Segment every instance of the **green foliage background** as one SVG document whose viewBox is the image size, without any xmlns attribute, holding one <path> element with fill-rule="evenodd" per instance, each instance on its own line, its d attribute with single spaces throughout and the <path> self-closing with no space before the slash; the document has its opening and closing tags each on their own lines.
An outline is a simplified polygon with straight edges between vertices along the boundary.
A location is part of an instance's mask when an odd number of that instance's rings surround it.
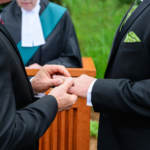
<svg viewBox="0 0 150 150">
<path fill-rule="evenodd" d="M 91 119 L 90 124 L 90 136 L 97 138 L 98 136 L 98 122 L 96 121 L 92 121 Z"/>
</svg>

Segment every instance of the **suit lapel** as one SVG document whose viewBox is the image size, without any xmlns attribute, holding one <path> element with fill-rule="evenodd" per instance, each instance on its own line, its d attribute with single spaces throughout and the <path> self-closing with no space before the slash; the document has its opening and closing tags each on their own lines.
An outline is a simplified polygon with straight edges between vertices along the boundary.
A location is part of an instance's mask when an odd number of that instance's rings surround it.
<svg viewBox="0 0 150 150">
<path fill-rule="evenodd" d="M 125 24 L 122 26 L 122 30 L 123 34 L 127 34 L 126 33 L 131 26 L 134 22 L 139 16 L 140 15 L 141 15 L 144 10 L 149 6 L 150 2 L 150 0 L 145 0 L 142 2 L 141 3 L 137 9 L 135 9 L 135 10 L 127 20 Z"/>
<path fill-rule="evenodd" d="M 105 73 L 105 77 L 107 76 L 109 71 L 110 71 L 110 68 L 112 64 L 113 58 L 114 60 L 115 54 L 116 54 L 121 41 L 124 36 L 128 30 L 134 22 L 138 17 L 150 4 L 150 0 L 144 0 L 139 6 L 131 15 L 123 26 L 122 25 L 122 24 L 124 21 L 128 13 L 129 12 L 133 5 L 131 7 L 128 11 L 127 13 L 123 19 L 118 29 L 115 37 L 114 40 L 111 52 L 108 63 Z M 121 27 L 121 32 L 120 30 Z"/>
<path fill-rule="evenodd" d="M 122 27 L 122 25 L 127 16 L 133 5 L 133 3 L 123 18 L 116 32 L 113 42 L 110 54 L 108 61 L 108 63 L 105 73 L 105 78 L 106 76 L 106 75 L 109 69 L 107 68 L 110 68 L 110 64 L 112 64 L 109 62 L 112 62 L 112 58 L 113 60 L 115 54 L 117 50 L 117 46 L 119 45 L 118 42 L 121 38 L 121 35 L 120 30 Z"/>
<path fill-rule="evenodd" d="M 113 45 L 112 47 L 114 47 L 115 42 L 120 33 L 120 28 L 121 28 L 124 21 L 132 7 L 132 5 L 125 15 L 122 20 L 117 30 L 114 38 Z M 111 50 L 111 52 L 112 52 L 112 51 Z"/>
<path fill-rule="evenodd" d="M 16 52 L 20 60 L 20 62 L 22 66 L 22 68 L 25 68 L 20 55 L 18 50 L 17 49 L 15 42 L 13 40 L 8 32 L 3 26 L 4 25 L 0 25 L 0 29 L 2 33 L 3 31 L 3 33 L 11 43 L 14 48 L 13 49 L 15 52 L 15 54 Z M 24 70 L 25 72 L 25 69 Z"/>
<path fill-rule="evenodd" d="M 3 26 L 3 25 L 0 24 L 0 30 L 6 37 L 10 42 L 12 45 L 12 47 L 15 47 L 13 49 L 14 51 L 17 55 L 20 61 L 20 64 L 24 73 L 26 77 L 26 79 L 29 85 L 30 90 L 32 93 L 33 96 L 33 91 L 30 83 L 29 82 L 28 77 L 25 70 L 25 66 L 24 65 L 21 57 L 15 43 L 8 32 L 7 31 Z"/>
</svg>

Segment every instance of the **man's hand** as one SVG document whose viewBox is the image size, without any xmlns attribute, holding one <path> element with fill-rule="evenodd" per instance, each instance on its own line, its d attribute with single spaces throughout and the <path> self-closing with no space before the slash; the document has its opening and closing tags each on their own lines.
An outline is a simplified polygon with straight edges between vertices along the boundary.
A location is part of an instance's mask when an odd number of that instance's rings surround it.
<svg viewBox="0 0 150 150">
<path fill-rule="evenodd" d="M 41 69 L 42 67 L 42 66 L 36 63 L 32 64 L 26 67 L 26 69 Z"/>
<path fill-rule="evenodd" d="M 69 79 L 66 79 L 64 83 L 61 85 L 55 88 L 51 91 L 49 95 L 51 95 L 55 97 L 57 101 L 58 105 L 58 111 L 66 110 L 67 109 L 71 108 L 72 105 L 76 102 L 77 98 L 77 96 L 73 94 L 69 94 L 68 92 L 69 88 L 71 88 L 73 84 L 73 80 L 71 78 L 67 78 Z"/>
<path fill-rule="evenodd" d="M 80 77 L 74 78 L 73 77 L 74 83 L 74 85 L 69 89 L 69 93 L 75 94 L 75 95 L 86 98 L 87 96 L 88 91 L 89 87 L 91 84 L 95 79 L 95 78 L 85 75 L 81 75 Z M 60 75 L 54 75 L 53 78 L 56 79 L 60 79 L 64 81 L 68 78 L 65 77 Z"/>
<path fill-rule="evenodd" d="M 86 98 L 87 96 L 88 90 L 90 85 L 95 79 L 95 78 L 85 75 L 81 75 L 80 77 L 74 78 L 74 86 L 72 86 L 69 90 L 69 92 L 78 96 Z"/>
<path fill-rule="evenodd" d="M 52 79 L 52 76 L 55 74 L 60 74 L 66 77 L 70 77 L 70 74 L 69 73 L 64 66 L 56 65 L 46 65 L 42 67 L 41 68 L 39 72 L 38 72 L 32 80 L 31 82 L 33 90 L 38 93 L 39 92 L 44 92 L 49 89 L 49 88 L 53 86 L 57 86 L 63 83 L 63 80 L 61 79 Z"/>
</svg>

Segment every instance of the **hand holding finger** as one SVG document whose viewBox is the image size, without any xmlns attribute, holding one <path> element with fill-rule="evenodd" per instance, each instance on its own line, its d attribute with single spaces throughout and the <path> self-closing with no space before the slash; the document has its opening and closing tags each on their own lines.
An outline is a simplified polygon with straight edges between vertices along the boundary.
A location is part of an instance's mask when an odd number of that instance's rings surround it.
<svg viewBox="0 0 150 150">
<path fill-rule="evenodd" d="M 69 94 L 68 91 L 69 88 L 72 87 L 73 83 L 74 83 L 72 79 L 73 78 L 68 78 L 63 84 L 53 89 L 50 93 L 50 95 L 54 96 L 56 98 L 58 105 L 58 110 L 61 111 L 69 108 L 76 102 L 77 98 L 77 96 L 73 94 Z"/>
<path fill-rule="evenodd" d="M 80 77 L 74 78 L 74 86 L 71 87 L 68 92 L 79 96 L 82 97 L 86 98 L 88 91 L 89 87 L 91 84 L 95 79 L 95 78 L 85 75 L 81 75 Z"/>
<path fill-rule="evenodd" d="M 67 77 L 70 77 L 70 74 L 64 66 L 58 65 L 45 65 L 44 67 L 48 72 L 51 76 L 55 74 L 59 74 Z"/>
</svg>

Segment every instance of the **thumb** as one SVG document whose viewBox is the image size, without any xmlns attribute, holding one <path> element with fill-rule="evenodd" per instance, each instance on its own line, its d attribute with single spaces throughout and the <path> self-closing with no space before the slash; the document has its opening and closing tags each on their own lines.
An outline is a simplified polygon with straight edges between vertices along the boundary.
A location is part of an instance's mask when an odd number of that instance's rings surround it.
<svg viewBox="0 0 150 150">
<path fill-rule="evenodd" d="M 69 88 L 72 87 L 73 83 L 74 83 L 72 78 L 67 78 L 69 79 L 64 80 L 66 81 L 60 86 L 63 87 L 64 90 L 67 91 L 68 91 Z"/>
</svg>

